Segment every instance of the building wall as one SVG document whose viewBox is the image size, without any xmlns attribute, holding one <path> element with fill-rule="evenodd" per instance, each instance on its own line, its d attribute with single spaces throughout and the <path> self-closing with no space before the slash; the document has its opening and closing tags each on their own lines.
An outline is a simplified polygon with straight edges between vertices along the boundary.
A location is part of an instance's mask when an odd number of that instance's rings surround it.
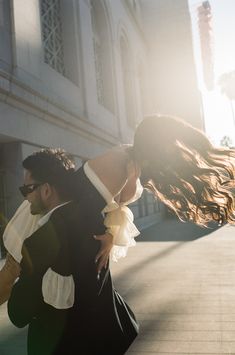
<svg viewBox="0 0 235 355">
<path fill-rule="evenodd" d="M 141 0 L 146 36 L 149 49 L 149 64 L 151 77 L 149 91 L 149 95 L 152 95 L 152 110 L 179 116 L 196 126 L 202 128 L 204 127 L 201 106 L 201 97 L 198 88 L 194 58 L 192 38 L 192 32 L 190 15 L 187 0 L 179 0 L 175 1 L 169 0 L 160 1 L 150 0 Z"/>
<path fill-rule="evenodd" d="M 21 200 L 18 189 L 23 179 L 21 161 L 28 155 L 41 147 L 62 147 L 74 156 L 78 167 L 86 159 L 98 155 L 108 148 L 121 143 L 131 143 L 134 129 L 147 113 L 162 112 L 181 116 L 197 126 L 202 127 L 201 106 L 197 85 L 193 55 L 190 17 L 186 0 L 171 1 L 167 0 L 60 0 L 53 2 L 57 7 L 50 8 L 52 2 L 48 0 L 24 0 L 23 7 L 21 0 L 0 0 L 0 189 L 1 225 L 3 220 L 11 217 Z M 144 192 L 142 199 L 131 205 L 139 229 L 163 218 L 164 207 L 149 194 Z M 55 19 L 57 24 L 56 31 L 51 31 Z M 57 34 L 51 37 L 52 32 Z"/>
<path fill-rule="evenodd" d="M 98 0 L 94 2 L 87 0 L 59 0 L 60 9 L 59 24 L 62 30 L 58 34 L 62 38 L 63 65 L 58 65 L 46 58 L 44 37 L 48 28 L 43 33 L 43 21 L 48 24 L 45 15 L 49 1 L 24 0 L 24 6 L 20 0 L 1 0 L 0 5 L 0 38 L 5 38 L 0 43 L 0 168 L 3 191 L 1 196 L 3 215 L 7 218 L 11 217 L 21 200 L 17 187 L 22 184 L 23 176 L 21 161 L 29 154 L 41 147 L 61 147 L 73 155 L 79 166 L 83 160 L 99 154 L 114 145 L 132 141 L 134 128 L 143 117 L 148 104 L 143 95 L 143 82 L 145 81 L 147 64 L 147 50 L 139 15 L 132 3 L 124 1 Z M 149 197 L 150 201 L 138 202 L 132 208 L 141 228 L 161 218 L 162 213 L 158 202 Z M 121 43 L 125 43 L 129 55 L 122 58 Z M 126 87 L 123 72 L 123 63 L 131 86 Z M 109 75 L 102 73 L 102 68 L 106 63 L 109 68 Z M 148 204 L 156 206 L 146 218 Z M 97 12 L 96 25 L 92 16 L 95 7 Z M 127 115 L 127 107 L 131 108 L 131 116 L 129 121 Z M 140 62 L 143 70 L 140 79 L 139 70 Z M 102 78 L 97 76 L 97 70 L 101 72 Z M 102 42 L 104 30 L 106 42 Z M 94 34 L 94 26 L 99 34 Z M 123 94 L 128 92 L 128 100 Z M 138 203 L 145 206 L 142 210 Z M 102 49 L 108 55 L 103 56 Z M 104 22 L 106 27 L 102 27 Z"/>
</svg>

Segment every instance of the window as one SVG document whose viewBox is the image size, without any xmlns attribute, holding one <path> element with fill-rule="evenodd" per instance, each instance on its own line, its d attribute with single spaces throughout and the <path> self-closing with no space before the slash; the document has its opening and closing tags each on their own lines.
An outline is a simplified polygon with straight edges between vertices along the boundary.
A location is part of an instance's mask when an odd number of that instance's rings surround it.
<svg viewBox="0 0 235 355">
<path fill-rule="evenodd" d="M 10 7 L 10 1 L 6 0 L 0 0 L 0 68 L 1 68 L 8 71 L 11 69 L 12 63 L 12 58 L 11 53 L 12 49 L 11 34 L 11 28 Z"/>
<path fill-rule="evenodd" d="M 145 117 L 144 116 L 147 111 L 147 107 L 146 92 L 146 87 L 145 72 L 144 65 L 141 63 L 139 63 L 138 73 L 139 89 L 140 100 L 141 112 L 141 117 Z"/>
<path fill-rule="evenodd" d="M 122 36 L 120 44 L 121 56 L 122 69 L 123 79 L 124 97 L 125 103 L 126 117 L 128 125 L 132 128 L 135 128 L 136 121 L 135 119 L 134 106 L 133 85 L 132 67 L 131 64 L 130 51 L 127 42 Z"/>
<path fill-rule="evenodd" d="M 5 176 L 4 172 L 0 170 L 0 258 L 5 255 L 5 249 L 3 245 L 2 236 L 3 232 L 7 222 L 6 217 L 6 207 L 5 188 L 4 184 L 5 182 Z"/>
<path fill-rule="evenodd" d="M 141 6 L 139 1 L 137 0 L 125 0 L 128 2 L 126 2 L 129 7 L 129 10 L 130 8 L 132 14 L 136 19 L 140 19 L 141 11 Z"/>
<path fill-rule="evenodd" d="M 62 25 L 60 0 L 41 0 L 41 13 L 42 31 L 42 35 L 44 50 L 44 61 L 54 69 L 63 75 L 65 75 L 64 51 L 63 44 Z"/>
<path fill-rule="evenodd" d="M 79 84 L 78 67 L 78 31 L 75 22 L 77 21 L 76 12 L 76 8 L 73 1 L 61 0 L 40 0 L 41 24 L 42 39 L 44 54 L 44 62 L 59 73 L 77 85 Z"/>
<path fill-rule="evenodd" d="M 137 5 L 136 0 L 133 0 L 133 8 L 136 13 L 137 11 Z"/>
<path fill-rule="evenodd" d="M 93 37 L 94 57 L 96 73 L 96 78 L 97 94 L 98 102 L 107 109 L 112 112 L 114 112 L 114 95 L 113 80 L 112 59 L 111 44 L 110 33 L 108 24 L 108 20 L 106 14 L 102 1 L 98 0 L 91 0 L 91 13 L 92 25 Z"/>
</svg>

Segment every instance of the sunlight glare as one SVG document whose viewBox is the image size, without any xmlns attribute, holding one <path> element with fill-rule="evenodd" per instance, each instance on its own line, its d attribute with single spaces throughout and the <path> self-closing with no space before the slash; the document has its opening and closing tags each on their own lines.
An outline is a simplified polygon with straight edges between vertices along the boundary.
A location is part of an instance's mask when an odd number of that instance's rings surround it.
<svg viewBox="0 0 235 355">
<path fill-rule="evenodd" d="M 234 115 L 235 109 L 235 102 L 228 99 L 225 95 L 221 94 L 221 90 L 218 82 L 222 74 L 230 71 L 235 70 L 235 43 L 234 39 L 235 27 L 235 0 L 209 0 L 211 6 L 212 18 L 211 24 L 212 30 L 214 73 L 215 85 L 214 90 L 210 91 L 206 89 L 202 73 L 202 65 L 200 47 L 200 42 L 197 19 L 197 7 L 202 4 L 202 1 L 194 0 L 189 0 L 190 12 L 191 12 L 194 47 L 195 59 L 197 68 L 199 89 L 202 95 L 203 111 L 205 122 L 205 129 L 207 134 L 211 139 L 214 144 L 219 145 L 224 136 L 229 136 L 235 147 L 235 119 Z"/>
</svg>

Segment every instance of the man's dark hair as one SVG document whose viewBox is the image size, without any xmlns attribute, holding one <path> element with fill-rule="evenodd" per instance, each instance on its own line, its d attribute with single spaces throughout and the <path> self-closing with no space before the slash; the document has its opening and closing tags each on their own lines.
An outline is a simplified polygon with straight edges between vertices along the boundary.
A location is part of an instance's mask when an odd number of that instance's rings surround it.
<svg viewBox="0 0 235 355">
<path fill-rule="evenodd" d="M 26 158 L 22 163 L 23 167 L 31 173 L 32 178 L 34 178 L 36 182 L 48 183 L 53 186 L 54 186 L 61 198 L 64 199 L 71 198 L 71 185 L 70 187 L 71 176 L 75 170 L 75 165 L 72 157 L 68 154 L 62 149 L 51 149 L 42 149 L 34 153 Z"/>
</svg>

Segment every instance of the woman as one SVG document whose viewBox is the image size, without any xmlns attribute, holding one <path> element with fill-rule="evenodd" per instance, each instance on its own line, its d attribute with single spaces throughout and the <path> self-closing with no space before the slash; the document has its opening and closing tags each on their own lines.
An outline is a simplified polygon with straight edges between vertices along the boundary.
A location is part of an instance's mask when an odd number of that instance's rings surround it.
<svg viewBox="0 0 235 355">
<path fill-rule="evenodd" d="M 198 224 L 206 226 L 210 220 L 214 220 L 220 224 L 228 222 L 233 223 L 235 219 L 234 206 L 234 198 L 232 189 L 234 186 L 234 175 L 235 153 L 235 149 L 219 148 L 214 147 L 207 138 L 204 133 L 188 124 L 181 119 L 165 116 L 160 116 L 156 117 L 149 117 L 146 121 L 142 121 L 136 131 L 133 148 L 134 158 L 141 170 L 141 179 L 143 186 L 149 189 L 157 197 L 175 212 L 180 219 L 185 220 L 190 220 Z"/>
<path fill-rule="evenodd" d="M 133 237 L 139 234 L 133 223 L 133 215 L 126 205 L 140 197 L 142 190 L 140 183 L 176 213 L 181 220 L 190 220 L 205 227 L 209 221 L 213 220 L 220 224 L 228 222 L 232 224 L 235 220 L 234 207 L 234 198 L 231 190 L 234 185 L 234 167 L 235 151 L 231 149 L 215 148 L 208 140 L 204 133 L 178 118 L 160 115 L 156 115 L 146 118 L 140 123 L 135 132 L 133 145 L 116 147 L 99 156 L 88 161 L 83 167 L 86 176 L 104 198 L 107 206 L 102 211 L 105 215 L 104 223 L 107 229 L 106 235 L 97 237 L 103 244 L 99 253 L 96 258 L 99 262 L 98 273 L 107 263 L 111 249 L 114 243 L 113 256 L 115 260 L 125 255 L 128 247 L 135 244 Z M 74 187 L 79 186 L 79 170 L 73 176 Z M 32 217 L 26 207 L 23 218 L 29 221 Z M 4 242 L 8 244 L 8 237 L 5 232 Z M 21 219 L 21 211 L 18 218 Z"/>
<path fill-rule="evenodd" d="M 134 195 L 139 175 L 143 187 L 149 190 L 159 199 L 174 211 L 181 220 L 190 220 L 198 224 L 206 226 L 209 221 L 213 220 L 221 224 L 226 222 L 233 223 L 235 220 L 233 191 L 234 179 L 235 149 L 217 148 L 212 145 L 203 132 L 193 127 L 181 119 L 169 116 L 155 115 L 144 119 L 136 129 L 133 145 L 126 148 L 122 147 L 108 151 L 107 153 L 87 162 L 116 200 L 125 201 Z"/>
</svg>

